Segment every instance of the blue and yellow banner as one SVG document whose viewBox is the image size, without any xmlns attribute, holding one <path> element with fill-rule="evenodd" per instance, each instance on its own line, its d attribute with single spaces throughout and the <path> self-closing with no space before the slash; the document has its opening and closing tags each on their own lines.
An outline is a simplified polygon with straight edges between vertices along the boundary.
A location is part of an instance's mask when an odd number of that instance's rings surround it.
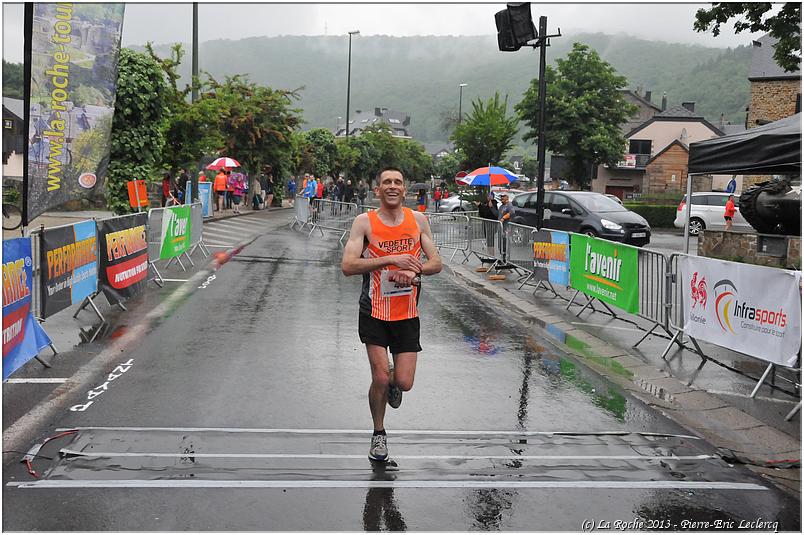
<svg viewBox="0 0 804 535">
<path fill-rule="evenodd" d="M 81 301 L 96 292 L 98 284 L 98 251 L 96 233 L 96 223 L 91 220 L 71 225 L 46 229 L 42 233 L 43 250 L 42 255 L 42 316 L 46 318 Z"/>
<path fill-rule="evenodd" d="M 3 381 L 29 360 L 37 356 L 40 350 L 52 343 L 31 313 L 32 295 L 32 271 L 31 237 L 3 240 L 2 288 L 3 294 Z"/>
</svg>

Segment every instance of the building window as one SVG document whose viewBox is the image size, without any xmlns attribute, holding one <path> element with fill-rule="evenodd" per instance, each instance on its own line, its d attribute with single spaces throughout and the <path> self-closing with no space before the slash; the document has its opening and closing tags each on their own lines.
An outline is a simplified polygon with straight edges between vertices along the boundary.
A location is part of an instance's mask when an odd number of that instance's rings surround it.
<svg viewBox="0 0 804 535">
<path fill-rule="evenodd" d="M 651 150 L 652 140 L 645 140 L 631 139 L 629 143 L 629 154 L 651 154 Z"/>
</svg>

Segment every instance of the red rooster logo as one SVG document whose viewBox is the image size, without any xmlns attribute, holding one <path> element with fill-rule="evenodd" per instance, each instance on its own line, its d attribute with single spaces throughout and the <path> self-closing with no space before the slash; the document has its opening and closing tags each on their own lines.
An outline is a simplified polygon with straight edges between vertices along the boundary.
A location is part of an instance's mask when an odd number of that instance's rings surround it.
<svg viewBox="0 0 804 535">
<path fill-rule="evenodd" d="M 692 308 L 695 308 L 696 304 L 700 304 L 702 308 L 705 308 L 706 302 L 707 300 L 706 283 L 705 277 L 702 277 L 700 282 L 697 281 L 698 272 L 695 272 L 690 283 L 691 288 Z"/>
</svg>

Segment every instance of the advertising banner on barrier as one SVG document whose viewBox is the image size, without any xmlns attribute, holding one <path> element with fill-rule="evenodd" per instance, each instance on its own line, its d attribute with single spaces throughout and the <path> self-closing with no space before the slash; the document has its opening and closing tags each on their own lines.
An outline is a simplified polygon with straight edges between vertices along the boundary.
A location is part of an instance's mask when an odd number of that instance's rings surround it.
<svg viewBox="0 0 804 535">
<path fill-rule="evenodd" d="M 191 214 L 191 207 L 187 205 L 169 207 L 164 210 L 162 220 L 160 246 L 160 254 L 159 258 L 163 260 L 176 257 L 187 251 L 190 246 L 191 226 L 190 218 Z"/>
<path fill-rule="evenodd" d="M 147 230 L 147 213 L 139 214 L 97 221 L 100 261 L 99 281 L 102 289 L 111 302 L 119 302 L 135 296 L 145 288 L 148 271 Z"/>
<path fill-rule="evenodd" d="M 198 182 L 199 198 L 202 204 L 202 213 L 204 218 L 211 217 L 213 216 L 212 182 Z"/>
<path fill-rule="evenodd" d="M 73 200 L 91 196 L 103 183 L 109 159 L 110 137 L 116 97 L 120 45 L 125 3 L 56 3 L 34 2 L 33 7 L 33 22 L 31 45 L 28 172 L 24 187 L 28 222 L 52 207 Z"/>
<path fill-rule="evenodd" d="M 3 294 L 2 322 L 3 332 L 3 381 L 29 360 L 37 356 L 40 350 L 51 344 L 50 339 L 31 314 L 32 294 L 32 256 L 31 237 L 3 240 L 2 290 Z"/>
<path fill-rule="evenodd" d="M 533 233 L 534 279 L 548 281 L 553 284 L 560 285 L 565 287 L 569 286 L 570 266 L 570 256 L 569 252 L 570 244 L 570 237 L 568 233 L 556 231 L 543 230 Z"/>
<path fill-rule="evenodd" d="M 752 356 L 765 361 L 785 366 L 795 366 L 801 342 L 801 272 L 792 271 L 707 258 L 684 256 L 678 260 L 684 324 L 684 332 L 693 337 Z"/>
<path fill-rule="evenodd" d="M 610 241 L 572 233 L 570 251 L 570 285 L 583 293 L 631 313 L 638 313 L 639 308 L 638 297 L 638 250 L 634 247 Z"/>
<path fill-rule="evenodd" d="M 98 284 L 96 226 L 95 221 L 85 221 L 77 224 L 44 230 L 42 234 L 42 316 L 46 318 L 81 301 L 95 292 Z"/>
</svg>

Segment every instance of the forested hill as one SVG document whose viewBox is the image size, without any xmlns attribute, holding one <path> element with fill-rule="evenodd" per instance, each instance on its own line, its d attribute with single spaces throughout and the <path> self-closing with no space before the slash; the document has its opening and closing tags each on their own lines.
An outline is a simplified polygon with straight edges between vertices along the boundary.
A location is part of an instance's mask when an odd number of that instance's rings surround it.
<svg viewBox="0 0 804 535">
<path fill-rule="evenodd" d="M 413 136 L 422 142 L 442 142 L 449 136 L 441 120 L 445 112 L 457 115 L 459 83 L 464 82 L 463 109 L 469 112 L 473 98 L 490 97 L 496 91 L 509 96 L 509 108 L 520 100 L 530 80 L 538 75 L 538 52 L 529 48 L 512 53 L 498 52 L 495 35 L 470 37 L 427 36 L 423 37 L 358 36 L 352 40 L 351 112 L 380 106 L 410 113 Z M 694 100 L 697 110 L 716 125 L 722 113 L 732 122 L 743 123 L 749 98 L 748 74 L 751 46 L 725 49 L 642 40 L 624 35 L 597 34 L 567 35 L 553 39 L 547 53 L 549 63 L 554 64 L 556 58 L 565 56 L 575 41 L 589 45 L 629 80 L 629 87 L 652 91 L 654 103 L 660 104 L 663 91 L 667 93 L 668 106 Z M 252 81 L 278 88 L 293 89 L 302 87 L 300 106 L 304 109 L 305 127 L 335 128 L 338 116 L 345 116 L 348 41 L 346 36 L 287 36 L 208 41 L 200 44 L 199 67 L 217 76 L 247 74 Z M 191 62 L 189 46 L 185 45 L 186 52 L 182 72 L 189 73 Z M 159 55 L 167 55 L 168 46 L 157 46 Z"/>
</svg>

